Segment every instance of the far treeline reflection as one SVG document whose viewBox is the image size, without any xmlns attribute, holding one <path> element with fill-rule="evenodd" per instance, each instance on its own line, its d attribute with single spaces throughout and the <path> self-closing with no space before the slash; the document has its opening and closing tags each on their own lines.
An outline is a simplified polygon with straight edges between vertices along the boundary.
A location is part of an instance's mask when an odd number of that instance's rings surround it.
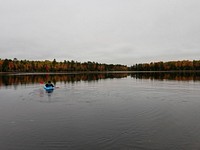
<svg viewBox="0 0 200 150">
<path fill-rule="evenodd" d="M 136 72 L 132 73 L 128 72 L 126 73 L 97 73 L 77 74 L 41 74 L 37 75 L 31 74 L 20 75 L 14 74 L 1 74 L 0 77 L 0 86 L 15 85 L 37 84 L 44 83 L 50 80 L 51 81 L 55 84 L 57 83 L 55 82 L 62 82 L 66 84 L 68 83 L 72 83 L 82 81 L 86 81 L 88 82 L 93 81 L 97 81 L 101 79 L 108 79 L 121 78 L 125 78 L 129 76 L 132 78 L 139 79 L 161 80 L 167 80 L 188 81 L 200 81 L 200 72 Z"/>
</svg>

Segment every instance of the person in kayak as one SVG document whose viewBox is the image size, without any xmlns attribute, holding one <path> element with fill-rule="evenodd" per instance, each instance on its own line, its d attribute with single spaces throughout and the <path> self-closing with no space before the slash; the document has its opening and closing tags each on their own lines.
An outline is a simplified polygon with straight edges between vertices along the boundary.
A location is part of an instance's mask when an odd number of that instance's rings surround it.
<svg viewBox="0 0 200 150">
<path fill-rule="evenodd" d="M 54 87 L 54 85 L 50 82 L 52 81 L 48 81 L 48 83 L 44 86 L 49 87 Z"/>
</svg>

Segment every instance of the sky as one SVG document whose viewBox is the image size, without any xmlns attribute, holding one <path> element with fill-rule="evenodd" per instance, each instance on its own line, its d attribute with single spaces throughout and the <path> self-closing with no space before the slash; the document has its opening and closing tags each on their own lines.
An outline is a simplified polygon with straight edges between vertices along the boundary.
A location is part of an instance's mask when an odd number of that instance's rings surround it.
<svg viewBox="0 0 200 150">
<path fill-rule="evenodd" d="M 7 58 L 11 59 L 16 58 L 20 60 L 51 60 L 56 59 L 57 61 L 72 60 L 80 62 L 86 62 L 88 61 L 111 64 L 115 64 L 132 65 L 138 63 L 147 63 L 161 61 L 186 60 L 200 60 L 200 21 L 199 17 L 200 11 L 200 0 L 0 0 L 0 58 L 3 59 Z"/>
</svg>

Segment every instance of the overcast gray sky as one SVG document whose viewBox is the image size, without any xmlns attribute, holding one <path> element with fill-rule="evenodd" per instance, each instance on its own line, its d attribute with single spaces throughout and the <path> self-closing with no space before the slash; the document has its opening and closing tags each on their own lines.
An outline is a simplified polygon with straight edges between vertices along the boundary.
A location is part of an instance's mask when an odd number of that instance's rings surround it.
<svg viewBox="0 0 200 150">
<path fill-rule="evenodd" d="M 38 60 L 53 60 L 54 58 L 58 61 L 69 60 L 73 60 L 82 62 L 89 61 L 93 61 L 101 63 L 106 63 L 132 65 L 132 64 L 144 62 L 164 61 L 190 59 L 188 60 L 200 59 L 200 0 L 0 0 L 0 58 L 4 59 L 7 58 L 14 59 L 12 58 Z"/>
</svg>

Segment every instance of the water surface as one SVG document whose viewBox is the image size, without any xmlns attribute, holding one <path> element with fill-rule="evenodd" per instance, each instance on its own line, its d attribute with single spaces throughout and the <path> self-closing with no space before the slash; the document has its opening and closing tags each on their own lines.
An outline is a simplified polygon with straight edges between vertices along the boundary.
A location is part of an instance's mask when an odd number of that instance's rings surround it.
<svg viewBox="0 0 200 150">
<path fill-rule="evenodd" d="M 49 150 L 74 149 L 78 150 L 99 149 L 123 149 L 155 150 L 158 149 L 180 149 L 184 150 L 193 149 L 200 149 L 200 101 L 199 97 L 200 89 L 199 75 L 193 75 L 157 74 L 156 76 L 151 74 L 92 74 L 51 75 L 1 75 L 0 81 L 0 149 L 7 150 Z M 52 80 L 57 88 L 51 93 L 46 92 L 43 88 L 43 83 L 48 80 Z"/>
</svg>

